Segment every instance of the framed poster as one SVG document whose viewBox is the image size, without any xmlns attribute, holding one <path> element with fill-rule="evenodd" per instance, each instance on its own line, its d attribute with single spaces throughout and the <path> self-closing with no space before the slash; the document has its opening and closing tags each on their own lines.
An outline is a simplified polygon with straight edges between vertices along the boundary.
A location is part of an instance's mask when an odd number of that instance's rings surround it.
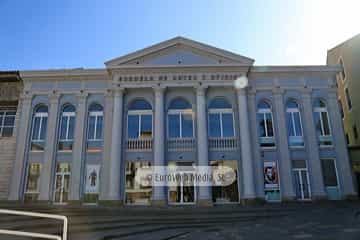
<svg viewBox="0 0 360 240">
<path fill-rule="evenodd" d="M 279 188 L 278 173 L 276 163 L 275 161 L 265 161 L 264 164 L 264 186 L 265 190 L 270 190 L 277 189 Z"/>
<path fill-rule="evenodd" d="M 91 193 L 95 194 L 99 193 L 99 175 L 100 165 L 87 165 L 86 183 L 85 192 L 86 193 Z"/>
</svg>

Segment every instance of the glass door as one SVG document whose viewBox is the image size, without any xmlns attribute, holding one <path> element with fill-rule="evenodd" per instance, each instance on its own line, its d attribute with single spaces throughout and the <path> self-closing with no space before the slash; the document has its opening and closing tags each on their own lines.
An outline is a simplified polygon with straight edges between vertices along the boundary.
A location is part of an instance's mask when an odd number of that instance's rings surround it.
<svg viewBox="0 0 360 240">
<path fill-rule="evenodd" d="M 56 169 L 55 180 L 54 199 L 54 203 L 63 204 L 67 202 L 68 200 L 69 189 L 70 175 L 70 165 L 67 163 L 58 163 Z"/>
<path fill-rule="evenodd" d="M 178 172 L 176 175 L 176 184 L 172 184 L 172 185 L 168 187 L 168 198 L 169 204 L 180 204 L 178 205 L 194 204 L 196 201 L 196 193 L 195 189 L 194 173 L 192 172 Z"/>
<path fill-rule="evenodd" d="M 293 174 L 295 186 L 297 200 L 310 200 L 311 198 L 311 194 L 310 189 L 308 172 L 306 168 L 304 169 L 293 169 Z"/>
</svg>

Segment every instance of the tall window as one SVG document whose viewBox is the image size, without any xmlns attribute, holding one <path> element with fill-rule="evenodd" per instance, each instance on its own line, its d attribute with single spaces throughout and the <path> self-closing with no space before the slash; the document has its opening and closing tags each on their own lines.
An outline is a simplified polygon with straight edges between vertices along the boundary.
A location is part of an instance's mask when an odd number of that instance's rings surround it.
<svg viewBox="0 0 360 240">
<path fill-rule="evenodd" d="M 342 59 L 340 57 L 339 63 L 342 68 L 341 73 L 340 71 L 341 75 L 342 80 L 345 80 L 346 75 L 345 72 L 344 64 Z"/>
<path fill-rule="evenodd" d="M 339 98 L 338 102 L 340 110 L 340 113 L 343 120 L 344 118 L 344 113 L 342 103 L 340 99 Z"/>
<path fill-rule="evenodd" d="M 221 97 L 217 97 L 210 102 L 209 107 L 209 122 L 208 126 L 209 130 L 209 138 L 226 138 L 235 136 L 234 125 L 233 111 L 232 106 L 225 98 Z"/>
<path fill-rule="evenodd" d="M 317 99 L 314 104 L 314 113 L 315 125 L 317 133 L 319 140 L 319 144 L 324 146 L 328 145 L 332 145 L 331 127 L 330 126 L 329 118 L 326 105 L 324 101 L 319 99 Z"/>
<path fill-rule="evenodd" d="M 33 119 L 32 129 L 31 146 L 31 150 L 34 151 L 43 151 L 45 146 L 46 131 L 47 127 L 48 111 L 48 107 L 44 105 L 39 105 L 41 106 L 36 107 L 34 112 Z"/>
<path fill-rule="evenodd" d="M 90 105 L 89 109 L 88 118 L 88 126 L 87 145 L 87 149 L 90 150 L 101 150 L 103 146 L 103 107 L 99 104 L 94 103 Z"/>
<path fill-rule="evenodd" d="M 33 201 L 38 199 L 38 196 L 40 192 L 40 176 L 41 164 L 37 163 L 30 163 L 28 167 L 28 171 L 26 188 L 25 195 L 25 201 Z"/>
<path fill-rule="evenodd" d="M 16 108 L 14 107 L 0 107 L 0 137 L 9 137 L 13 136 L 13 131 L 15 123 Z"/>
<path fill-rule="evenodd" d="M 60 124 L 59 143 L 59 150 L 64 151 L 71 151 L 73 148 L 74 131 L 75 125 L 75 107 L 72 105 L 65 105 L 62 110 L 61 120 Z"/>
<path fill-rule="evenodd" d="M 288 129 L 289 141 L 289 145 L 292 146 L 302 146 L 304 145 L 303 132 L 302 126 L 301 117 L 299 106 L 297 102 L 293 100 L 291 100 L 287 102 L 286 109 L 287 125 Z"/>
<path fill-rule="evenodd" d="M 269 104 L 265 101 L 261 101 L 258 105 L 257 116 L 258 125 L 259 129 L 259 138 L 260 146 L 265 147 L 271 147 L 275 146 L 274 132 L 273 127 L 273 119 L 272 110 Z"/>
<path fill-rule="evenodd" d="M 348 107 L 348 110 L 351 110 L 352 108 L 352 102 L 350 96 L 349 91 L 346 87 L 345 91 L 345 95 Z"/>
<path fill-rule="evenodd" d="M 193 138 L 193 114 L 191 104 L 190 104 L 186 101 L 182 99 L 176 99 L 171 102 L 171 103 L 169 107 L 168 114 L 168 137 L 171 138 Z"/>
<path fill-rule="evenodd" d="M 145 139 L 152 138 L 152 108 L 150 104 L 146 101 L 142 99 L 137 99 L 132 102 L 129 107 L 128 112 L 128 138 L 131 139 Z"/>
</svg>

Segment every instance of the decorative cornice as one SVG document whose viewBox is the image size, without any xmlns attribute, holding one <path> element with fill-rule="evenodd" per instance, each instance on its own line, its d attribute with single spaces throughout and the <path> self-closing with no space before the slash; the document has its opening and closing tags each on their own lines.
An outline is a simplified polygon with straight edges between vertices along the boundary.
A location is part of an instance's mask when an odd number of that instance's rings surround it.
<svg viewBox="0 0 360 240">
<path fill-rule="evenodd" d="M 337 65 L 330 65 L 332 66 L 326 65 L 311 65 L 307 66 L 254 66 L 251 68 L 251 72 L 254 73 L 289 73 L 293 72 L 297 73 L 318 72 L 325 72 L 336 73 L 340 71 L 341 71 L 341 67 Z"/>
</svg>

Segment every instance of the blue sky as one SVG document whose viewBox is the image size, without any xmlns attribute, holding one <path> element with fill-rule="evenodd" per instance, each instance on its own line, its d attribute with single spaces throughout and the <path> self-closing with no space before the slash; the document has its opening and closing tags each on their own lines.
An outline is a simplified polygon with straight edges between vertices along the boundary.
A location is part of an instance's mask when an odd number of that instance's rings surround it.
<svg viewBox="0 0 360 240">
<path fill-rule="evenodd" d="M 327 50 L 356 34 L 360 33 L 360 0 L 327 1 L 303 0 L 296 1 L 274 0 L 233 1 L 227 0 L 190 0 L 186 1 L 156 0 L 108 1 L 84 0 L 34 1 L 0 0 L 0 70 L 15 70 L 69 68 L 81 67 L 88 68 L 104 67 L 104 62 L 111 59 L 179 35 L 247 56 L 256 59 L 255 65 L 294 65 L 325 64 Z"/>
</svg>

